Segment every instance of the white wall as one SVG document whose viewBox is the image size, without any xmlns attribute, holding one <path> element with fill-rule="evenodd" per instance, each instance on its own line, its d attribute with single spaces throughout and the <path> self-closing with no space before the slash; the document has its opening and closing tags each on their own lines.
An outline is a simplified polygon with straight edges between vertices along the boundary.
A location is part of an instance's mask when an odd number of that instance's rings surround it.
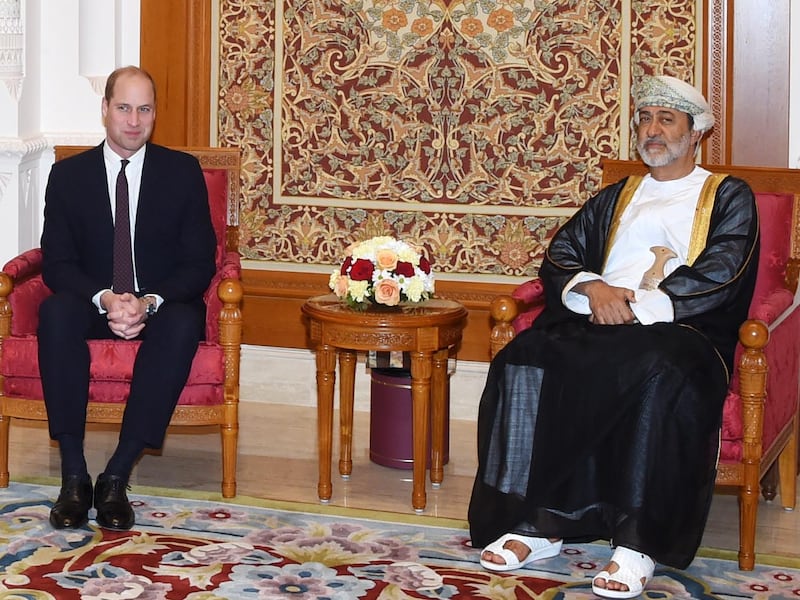
<svg viewBox="0 0 800 600">
<path fill-rule="evenodd" d="M 0 62 L 0 113 L 0 266 L 22 251 L 38 245 L 41 230 L 44 192 L 48 172 L 53 159 L 52 146 L 60 144 L 96 144 L 104 137 L 100 109 L 101 95 L 93 88 L 93 84 L 101 89 L 104 79 L 116 66 L 139 63 L 139 0 L 0 0 L 0 48 L 16 44 L 18 37 L 22 38 L 22 66 Z M 9 36 L 9 29 L 20 28 L 22 36 Z M 22 75 L 17 86 L 12 85 L 12 75 Z M 81 56 L 90 56 L 91 60 L 79 61 Z"/>
</svg>

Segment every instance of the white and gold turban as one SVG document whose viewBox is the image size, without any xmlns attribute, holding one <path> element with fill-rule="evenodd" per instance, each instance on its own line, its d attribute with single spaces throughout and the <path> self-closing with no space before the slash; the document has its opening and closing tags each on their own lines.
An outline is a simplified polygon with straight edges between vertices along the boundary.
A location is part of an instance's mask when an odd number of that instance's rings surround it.
<svg viewBox="0 0 800 600">
<path fill-rule="evenodd" d="M 687 113 L 693 117 L 695 131 L 708 131 L 714 124 L 714 116 L 710 107 L 702 93 L 691 85 L 675 77 L 663 76 L 645 76 L 633 90 L 633 94 L 635 105 L 634 124 L 638 125 L 639 117 L 638 113 L 640 108 L 647 106 L 667 107 Z"/>
</svg>

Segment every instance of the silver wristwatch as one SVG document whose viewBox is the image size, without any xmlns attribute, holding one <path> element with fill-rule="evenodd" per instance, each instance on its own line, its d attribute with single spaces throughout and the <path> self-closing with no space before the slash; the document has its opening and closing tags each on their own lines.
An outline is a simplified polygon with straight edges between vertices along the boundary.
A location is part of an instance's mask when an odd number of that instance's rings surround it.
<svg viewBox="0 0 800 600">
<path fill-rule="evenodd" d="M 146 314 L 148 318 L 154 315 L 157 311 L 157 304 L 156 299 L 151 296 L 146 296 L 142 298 L 142 300 L 146 307 Z"/>
</svg>

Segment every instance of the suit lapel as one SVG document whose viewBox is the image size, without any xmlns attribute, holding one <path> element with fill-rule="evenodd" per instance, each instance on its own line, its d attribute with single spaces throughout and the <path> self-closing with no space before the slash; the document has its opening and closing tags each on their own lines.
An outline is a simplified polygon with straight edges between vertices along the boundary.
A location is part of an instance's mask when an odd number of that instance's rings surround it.
<svg viewBox="0 0 800 600">
<path fill-rule="evenodd" d="M 81 182 L 80 186 L 83 190 L 82 194 L 88 203 L 87 207 L 90 214 L 100 220 L 104 231 L 113 238 L 113 218 L 106 171 L 103 150 L 103 143 L 92 150 L 92 157 L 87 163 L 87 171 L 85 181 Z"/>
</svg>

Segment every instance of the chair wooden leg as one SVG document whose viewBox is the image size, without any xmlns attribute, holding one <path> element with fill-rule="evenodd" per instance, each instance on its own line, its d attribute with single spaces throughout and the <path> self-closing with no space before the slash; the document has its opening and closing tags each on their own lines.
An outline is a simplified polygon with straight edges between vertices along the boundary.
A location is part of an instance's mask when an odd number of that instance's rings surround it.
<svg viewBox="0 0 800 600">
<path fill-rule="evenodd" d="M 779 480 L 777 464 L 773 463 L 764 476 L 761 481 L 761 494 L 764 499 L 769 502 L 773 501 L 777 495 L 778 492 Z"/>
<path fill-rule="evenodd" d="M 9 467 L 8 463 L 9 457 L 9 438 L 11 417 L 0 415 L 0 487 L 8 487 L 9 483 Z"/>
<path fill-rule="evenodd" d="M 231 498 L 236 496 L 237 487 L 236 478 L 238 438 L 238 417 L 227 420 L 221 427 L 222 463 L 222 496 L 225 498 Z M 227 409 L 236 411 L 237 405 L 225 407 Z"/>
<path fill-rule="evenodd" d="M 745 476 L 745 484 L 740 488 L 739 497 L 740 536 L 738 557 L 739 569 L 746 571 L 753 570 L 755 561 L 755 535 L 759 490 L 757 473 L 754 469 L 755 477 L 754 482 L 750 481 L 748 486 L 747 476 Z"/>
<path fill-rule="evenodd" d="M 784 509 L 789 510 L 793 510 L 795 506 L 797 489 L 798 447 L 798 416 L 794 417 L 793 432 L 789 440 L 779 456 L 778 460 L 779 478 L 779 484 L 781 503 Z"/>
</svg>

